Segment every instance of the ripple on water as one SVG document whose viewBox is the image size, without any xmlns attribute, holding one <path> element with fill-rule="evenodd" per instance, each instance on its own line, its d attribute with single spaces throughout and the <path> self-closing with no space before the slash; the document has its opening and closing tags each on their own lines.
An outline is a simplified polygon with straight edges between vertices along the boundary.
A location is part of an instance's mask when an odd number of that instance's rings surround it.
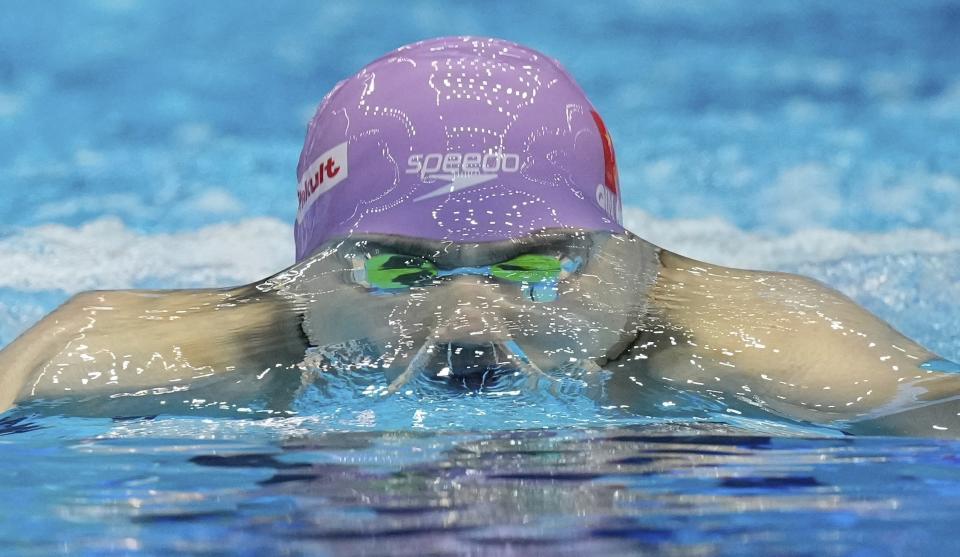
<svg viewBox="0 0 960 557">
<path fill-rule="evenodd" d="M 844 554 L 855 548 L 880 554 L 897 547 L 923 551 L 952 538 L 953 519 L 960 510 L 960 443 L 914 439 L 770 436 L 718 424 L 609 427 L 605 429 L 525 430 L 491 432 L 393 431 L 324 432 L 274 419 L 270 425 L 243 420 L 164 418 L 120 422 L 71 418 L 34 418 L 3 422 L 7 436 L 0 437 L 0 456 L 30 465 L 0 470 L 0 489 L 25 501 L 16 516 L 30 515 L 20 530 L 4 534 L 16 546 L 51 550 L 48 533 L 58 529 L 78 551 L 116 551 L 127 542 L 148 553 L 206 554 L 211 551 L 239 552 L 360 554 L 390 551 L 397 554 L 612 553 L 658 552 L 680 555 L 782 553 Z M 13 519 L 9 505 L 0 512 Z"/>
</svg>

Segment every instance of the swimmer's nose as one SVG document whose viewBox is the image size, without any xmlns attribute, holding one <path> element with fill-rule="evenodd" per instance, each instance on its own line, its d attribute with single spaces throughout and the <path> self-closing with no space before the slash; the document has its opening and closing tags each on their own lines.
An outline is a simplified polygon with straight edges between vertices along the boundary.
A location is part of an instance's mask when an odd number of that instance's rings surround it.
<svg viewBox="0 0 960 557">
<path fill-rule="evenodd" d="M 508 336 L 508 327 L 502 315 L 502 302 L 498 302 L 486 297 L 480 296 L 471 298 L 463 297 L 458 298 L 440 307 L 441 314 L 437 324 L 433 329 L 433 336 L 439 343 L 452 343 L 462 346 L 479 345 L 500 342 Z"/>
</svg>

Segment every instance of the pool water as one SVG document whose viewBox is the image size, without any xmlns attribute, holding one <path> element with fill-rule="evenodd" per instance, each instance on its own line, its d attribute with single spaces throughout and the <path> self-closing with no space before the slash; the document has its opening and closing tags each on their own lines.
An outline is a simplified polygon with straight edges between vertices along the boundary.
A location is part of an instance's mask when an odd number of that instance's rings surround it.
<svg viewBox="0 0 960 557">
<path fill-rule="evenodd" d="M 270 3 L 98 1 L 57 6 L 14 1 L 0 18 L 0 347 L 77 291 L 104 288 L 175 288 L 237 284 L 262 278 L 292 264 L 296 160 L 307 121 L 320 97 L 338 80 L 389 49 L 417 39 L 446 34 L 494 35 L 528 44 L 561 60 L 583 86 L 607 122 L 616 143 L 628 228 L 665 248 L 716 263 L 804 273 L 833 285 L 928 348 L 960 362 L 960 94 L 960 7 L 949 1 L 869 3 L 803 2 L 619 2 L 558 6 L 553 3 Z M 224 416 L 218 400 L 199 403 L 196 415 L 93 418 L 60 417 L 48 407 L 24 407 L 0 416 L 0 538 L 5 555 L 216 555 L 415 554 L 419 555 L 642 554 L 709 555 L 949 555 L 960 549 L 960 444 L 950 440 L 854 437 L 832 430 L 759 417 L 720 420 L 694 398 L 675 393 L 672 406 L 643 414 L 605 405 L 581 392 L 439 392 L 420 386 L 383 401 L 346 380 L 298 400 L 287 414 Z"/>
<path fill-rule="evenodd" d="M 53 420 L 4 424 L 10 435 L 0 447 L 0 456 L 20 462 L 0 471 L 5 493 L 3 538 L 6 554 L 291 555 L 341 554 L 346 555 L 578 555 L 589 554 L 764 555 L 888 555 L 951 554 L 956 547 L 955 518 L 960 510 L 957 474 L 960 446 L 957 442 L 875 438 L 791 438 L 707 426 L 625 426 L 603 429 L 570 427 L 520 431 L 428 431 L 411 428 L 344 432 L 312 418 L 253 421 L 158 418 L 120 422 Z"/>
</svg>

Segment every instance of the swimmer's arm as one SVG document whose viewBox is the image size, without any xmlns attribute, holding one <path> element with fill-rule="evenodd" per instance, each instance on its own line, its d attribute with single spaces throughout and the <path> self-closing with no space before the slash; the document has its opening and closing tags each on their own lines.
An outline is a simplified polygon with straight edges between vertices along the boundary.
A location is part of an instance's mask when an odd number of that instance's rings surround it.
<svg viewBox="0 0 960 557">
<path fill-rule="evenodd" d="M 791 417 L 819 422 L 839 420 L 863 420 L 924 406 L 960 395 L 960 376 L 921 367 L 927 362 L 938 361 L 938 356 L 913 342 L 839 292 L 809 278 L 789 274 L 738 270 L 702 263 L 661 250 L 661 271 L 651 292 L 651 325 L 646 337 L 662 344 L 663 335 L 676 337 L 677 345 L 652 352 L 650 368 L 672 381 L 715 389 L 722 386 L 736 398 L 760 404 Z M 650 333 L 658 328 L 666 332 L 657 335 Z"/>
<path fill-rule="evenodd" d="M 960 399 L 954 398 L 869 419 L 857 421 L 847 425 L 846 430 L 856 434 L 865 435 L 901 435 L 949 438 L 955 439 L 960 437 Z"/>
<path fill-rule="evenodd" d="M 273 292 L 261 292 L 252 285 L 242 288 L 169 291 L 97 291 L 78 294 L 35 325 L 0 352 L 0 411 L 19 401 L 36 397 L 58 397 L 87 394 L 131 393 L 145 389 L 161 389 L 201 382 L 227 374 L 248 372 L 260 376 L 269 370 L 294 366 L 302 360 L 306 346 L 297 309 Z"/>
</svg>

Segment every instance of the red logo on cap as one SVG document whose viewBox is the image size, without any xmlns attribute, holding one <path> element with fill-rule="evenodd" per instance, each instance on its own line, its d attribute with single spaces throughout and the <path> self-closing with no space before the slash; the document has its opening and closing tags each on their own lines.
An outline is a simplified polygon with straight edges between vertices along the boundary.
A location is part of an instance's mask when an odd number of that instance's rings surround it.
<svg viewBox="0 0 960 557">
<path fill-rule="evenodd" d="M 618 176 L 612 139 L 600 115 L 595 111 L 591 111 L 591 113 L 600 133 L 603 147 L 605 171 L 605 183 L 606 187 L 619 196 Z"/>
</svg>

